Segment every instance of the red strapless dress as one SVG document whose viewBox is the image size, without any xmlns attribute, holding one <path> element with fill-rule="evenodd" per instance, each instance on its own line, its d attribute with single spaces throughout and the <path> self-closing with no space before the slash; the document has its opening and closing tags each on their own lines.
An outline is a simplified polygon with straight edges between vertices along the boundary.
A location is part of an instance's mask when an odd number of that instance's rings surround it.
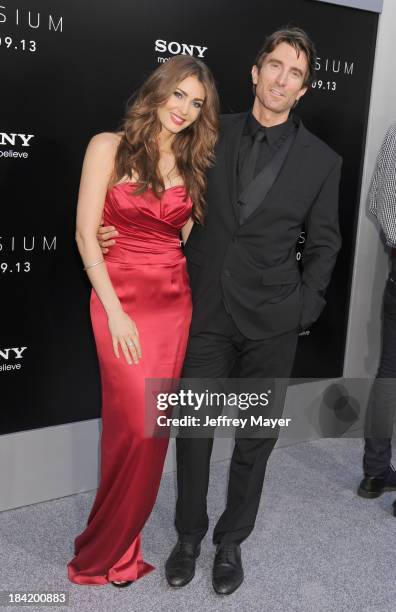
<svg viewBox="0 0 396 612">
<path fill-rule="evenodd" d="M 131 182 L 112 186 L 107 195 L 104 210 L 105 225 L 113 225 L 120 232 L 115 244 L 105 257 L 107 268 L 115 290 L 125 311 L 136 323 L 142 350 L 142 357 L 138 365 L 128 365 L 120 349 L 120 360 L 115 357 L 105 311 L 94 290 L 91 296 L 91 317 L 99 361 L 102 387 L 102 419 L 100 484 L 88 520 L 86 529 L 75 539 L 75 556 L 68 565 L 68 577 L 72 582 L 80 584 L 102 584 L 117 580 L 136 580 L 155 568 L 142 560 L 140 533 L 150 514 L 157 495 L 168 444 L 168 438 L 145 437 L 145 378 L 178 378 L 181 373 L 187 342 L 192 310 L 191 295 L 185 258 L 180 246 L 179 231 L 191 215 L 192 204 L 183 186 L 170 187 L 159 200 L 150 189 L 138 197 Z"/>
</svg>

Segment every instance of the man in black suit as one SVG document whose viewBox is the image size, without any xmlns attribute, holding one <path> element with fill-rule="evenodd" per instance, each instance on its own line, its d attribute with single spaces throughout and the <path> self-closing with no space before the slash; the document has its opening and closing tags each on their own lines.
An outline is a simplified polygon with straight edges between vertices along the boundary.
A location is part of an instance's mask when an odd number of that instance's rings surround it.
<svg viewBox="0 0 396 612">
<path fill-rule="evenodd" d="M 207 212 L 204 226 L 194 225 L 185 247 L 193 298 L 193 315 L 183 374 L 184 378 L 226 378 L 237 364 L 240 378 L 287 379 L 291 373 L 299 332 L 309 327 L 319 316 L 325 304 L 324 294 L 330 279 L 340 245 L 338 221 L 338 194 L 341 158 L 324 143 L 306 129 L 299 118 L 291 111 L 306 92 L 313 78 L 315 54 L 314 48 L 306 33 L 297 28 L 279 30 L 267 38 L 253 65 L 252 78 L 255 96 L 251 112 L 223 116 L 215 164 L 208 176 Z M 231 461 L 226 508 L 215 526 L 213 540 L 217 547 L 213 570 L 213 587 L 218 594 L 230 594 L 238 588 L 243 580 L 240 544 L 253 530 L 259 504 L 267 462 L 277 438 L 259 437 L 244 438 L 237 436 Z M 166 563 L 166 577 L 171 586 L 182 587 L 193 579 L 201 541 L 209 527 L 206 503 L 213 438 L 177 437 L 177 468 L 178 494 L 175 525 L 180 538 Z M 296 242 L 304 226 L 307 234 L 301 273 L 296 258 Z"/>
</svg>

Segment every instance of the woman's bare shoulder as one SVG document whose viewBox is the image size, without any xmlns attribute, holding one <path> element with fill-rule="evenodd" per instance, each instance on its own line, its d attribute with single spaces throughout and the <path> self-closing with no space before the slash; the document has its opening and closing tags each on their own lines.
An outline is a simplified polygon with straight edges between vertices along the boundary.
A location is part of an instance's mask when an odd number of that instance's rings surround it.
<svg viewBox="0 0 396 612">
<path fill-rule="evenodd" d="M 120 142 L 122 134 L 118 133 L 108 132 L 103 132 L 93 136 L 90 141 L 89 146 L 97 148 L 103 150 L 114 151 L 118 146 Z"/>
</svg>

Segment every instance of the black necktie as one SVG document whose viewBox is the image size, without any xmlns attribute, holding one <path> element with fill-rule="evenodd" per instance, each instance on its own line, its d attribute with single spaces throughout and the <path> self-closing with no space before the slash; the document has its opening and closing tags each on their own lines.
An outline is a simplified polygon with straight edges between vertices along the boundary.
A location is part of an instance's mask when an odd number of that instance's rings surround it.
<svg viewBox="0 0 396 612">
<path fill-rule="evenodd" d="M 249 153 L 247 154 L 241 169 L 240 180 L 241 190 L 242 192 L 253 179 L 255 175 L 255 170 L 260 150 L 261 144 L 266 137 L 266 133 L 265 128 L 259 128 L 256 132 L 253 144 Z"/>
</svg>

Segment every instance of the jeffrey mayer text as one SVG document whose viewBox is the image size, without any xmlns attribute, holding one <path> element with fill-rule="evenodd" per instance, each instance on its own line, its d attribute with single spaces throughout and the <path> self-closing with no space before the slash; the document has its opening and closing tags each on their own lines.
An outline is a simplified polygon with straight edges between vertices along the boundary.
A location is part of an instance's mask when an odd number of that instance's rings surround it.
<svg viewBox="0 0 396 612">
<path fill-rule="evenodd" d="M 265 418 L 261 415 L 256 417 L 252 415 L 248 418 L 233 418 L 222 415 L 215 417 L 216 418 L 207 416 L 205 420 L 195 416 L 184 416 L 180 418 L 170 418 L 160 414 L 157 418 L 158 426 L 168 427 L 172 426 L 177 427 L 215 427 L 219 426 L 226 427 L 236 427 L 245 428 L 249 420 L 250 422 L 250 427 L 259 426 L 274 429 L 277 427 L 288 427 L 291 420 L 291 418 Z"/>
</svg>

